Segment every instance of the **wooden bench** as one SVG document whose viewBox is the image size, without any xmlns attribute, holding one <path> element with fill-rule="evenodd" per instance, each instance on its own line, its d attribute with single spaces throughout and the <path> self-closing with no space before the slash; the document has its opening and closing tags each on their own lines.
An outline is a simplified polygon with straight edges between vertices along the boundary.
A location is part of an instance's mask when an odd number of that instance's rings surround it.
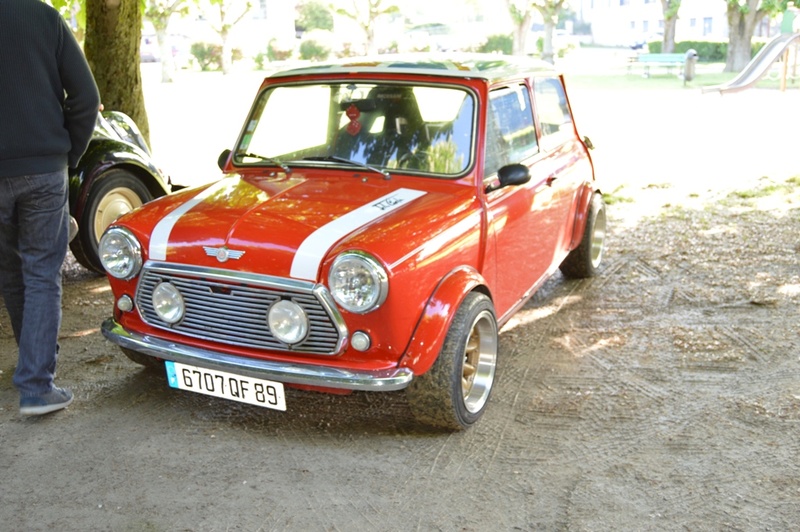
<svg viewBox="0 0 800 532">
<path fill-rule="evenodd" d="M 629 58 L 628 72 L 630 73 L 633 64 L 640 64 L 644 66 L 642 77 L 650 77 L 650 65 L 664 66 L 670 71 L 673 67 L 682 67 L 686 58 L 684 53 L 642 53 Z"/>
</svg>

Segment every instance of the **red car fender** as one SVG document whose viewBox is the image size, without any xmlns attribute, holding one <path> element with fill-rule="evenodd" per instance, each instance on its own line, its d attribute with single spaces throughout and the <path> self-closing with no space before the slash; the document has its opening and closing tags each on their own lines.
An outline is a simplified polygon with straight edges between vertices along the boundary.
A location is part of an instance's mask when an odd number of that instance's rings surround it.
<svg viewBox="0 0 800 532">
<path fill-rule="evenodd" d="M 582 188 L 580 195 L 577 201 L 577 210 L 570 243 L 569 248 L 570 251 L 576 248 L 581 242 L 586 225 L 588 212 L 594 192 L 593 187 L 587 185 Z"/>
<path fill-rule="evenodd" d="M 405 354 L 399 362 L 399 366 L 411 368 L 416 376 L 428 371 L 435 361 L 441 350 L 448 330 L 458 308 L 468 293 L 479 287 L 488 293 L 485 280 L 478 271 L 471 267 L 463 266 L 451 272 L 440 282 L 427 302 L 421 318 L 416 327 Z"/>
</svg>

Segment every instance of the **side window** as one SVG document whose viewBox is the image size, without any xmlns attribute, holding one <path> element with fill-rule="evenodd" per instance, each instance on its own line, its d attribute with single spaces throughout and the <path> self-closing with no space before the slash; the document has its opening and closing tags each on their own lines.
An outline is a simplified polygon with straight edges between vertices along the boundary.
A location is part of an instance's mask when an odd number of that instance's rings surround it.
<svg viewBox="0 0 800 532">
<path fill-rule="evenodd" d="M 534 96 L 542 134 L 542 142 L 546 147 L 562 143 L 574 134 L 571 117 L 567 103 L 564 87 L 559 78 L 537 78 L 534 83 Z"/>
<path fill-rule="evenodd" d="M 538 153 L 538 148 L 534 125 L 532 107 L 529 93 L 524 83 L 511 87 L 506 87 L 492 91 L 490 95 L 487 115 L 485 175 L 495 174 L 503 165 L 518 163 Z"/>
</svg>

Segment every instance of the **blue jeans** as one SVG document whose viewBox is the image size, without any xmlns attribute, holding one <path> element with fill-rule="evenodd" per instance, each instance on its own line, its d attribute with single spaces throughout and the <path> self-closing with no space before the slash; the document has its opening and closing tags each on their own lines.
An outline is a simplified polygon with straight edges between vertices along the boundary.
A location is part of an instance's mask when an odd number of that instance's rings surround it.
<svg viewBox="0 0 800 532">
<path fill-rule="evenodd" d="M 0 177 L 0 288 L 19 350 L 18 362 L 13 381 L 22 396 L 33 396 L 47 393 L 52 389 L 58 351 L 58 335 L 61 319 L 61 267 L 67 251 L 69 219 L 67 172 L 66 168 L 62 171 L 44 174 L 14 177 Z"/>
</svg>

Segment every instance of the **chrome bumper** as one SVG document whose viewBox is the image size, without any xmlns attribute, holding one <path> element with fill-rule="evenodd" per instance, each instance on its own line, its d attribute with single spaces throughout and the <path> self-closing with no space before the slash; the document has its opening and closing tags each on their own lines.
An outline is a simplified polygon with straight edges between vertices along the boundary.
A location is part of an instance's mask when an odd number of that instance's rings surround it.
<svg viewBox="0 0 800 532">
<path fill-rule="evenodd" d="M 121 347 L 129 349 L 157 358 L 258 378 L 288 383 L 322 387 L 358 390 L 381 391 L 393 391 L 405 388 L 411 381 L 414 375 L 409 368 L 380 371 L 352 371 L 324 366 L 316 366 L 269 361 L 245 358 L 176 343 L 149 336 L 129 332 L 113 319 L 109 318 L 102 323 L 101 330 L 106 338 Z"/>
</svg>

